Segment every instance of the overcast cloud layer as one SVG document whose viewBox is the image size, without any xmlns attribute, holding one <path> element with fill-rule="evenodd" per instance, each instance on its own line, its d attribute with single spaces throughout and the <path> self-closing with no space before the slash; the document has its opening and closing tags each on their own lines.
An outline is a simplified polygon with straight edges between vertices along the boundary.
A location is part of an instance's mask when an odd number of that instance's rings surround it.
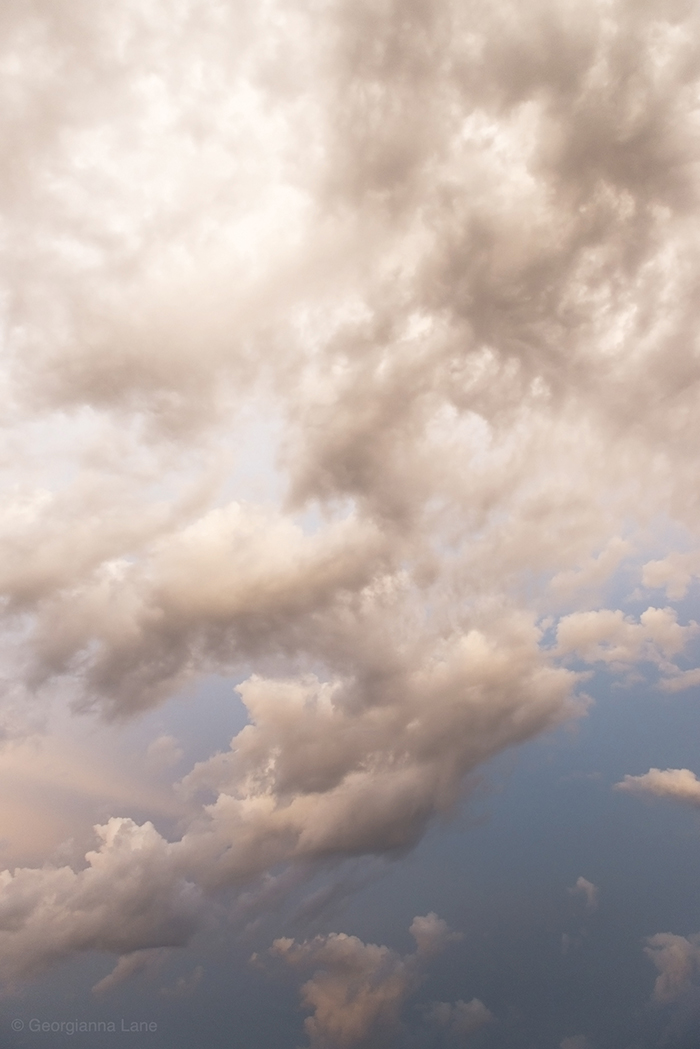
<svg viewBox="0 0 700 1049">
<path fill-rule="evenodd" d="M 280 865 L 406 850 L 464 795 L 474 771 L 495 754 L 585 711 L 582 671 L 604 665 L 627 681 L 642 673 L 672 693 L 699 683 L 700 671 L 688 657 L 700 629 L 675 608 L 700 568 L 696 455 L 699 439 L 697 322 L 700 27 L 697 5 L 676 2 L 502 3 L 425 2 L 95 3 L 38 1 L 2 9 L 3 214 L 4 440 L 0 463 L 7 489 L 0 524 L 5 736 L 23 736 L 57 702 L 116 721 L 139 715 L 207 673 L 235 675 L 251 721 L 225 751 L 195 765 L 178 788 L 185 815 L 177 841 L 115 810 L 83 867 L 46 866 L 5 872 L 0 900 L 0 969 L 12 980 L 83 949 L 132 952 L 187 943 L 217 891 L 249 884 Z M 689 770 L 651 770 L 620 787 L 697 801 L 697 783 Z M 662 997 L 680 982 L 668 959 L 689 967 L 697 948 L 652 940 Z M 288 961 L 331 957 L 340 941 L 284 947 Z M 321 997 L 334 983 L 305 990 L 316 1010 L 311 1042 L 323 1046 Z M 621 586 L 637 590 L 641 611 L 634 617 L 614 605 Z M 464 1001 L 439 1015 L 459 1025 Z M 177 740 L 154 750 L 177 762 Z"/>
</svg>

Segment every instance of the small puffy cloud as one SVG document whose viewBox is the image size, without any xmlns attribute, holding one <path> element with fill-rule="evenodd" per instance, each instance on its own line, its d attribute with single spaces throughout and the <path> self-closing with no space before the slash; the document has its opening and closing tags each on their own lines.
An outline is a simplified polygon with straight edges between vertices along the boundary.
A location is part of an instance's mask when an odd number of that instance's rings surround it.
<svg viewBox="0 0 700 1049">
<path fill-rule="evenodd" d="M 405 1002 L 417 989 L 427 961 L 441 951 L 455 936 L 441 919 L 432 914 L 414 919 L 410 930 L 418 946 L 415 953 L 402 956 L 385 946 L 364 943 L 356 937 L 334 932 L 302 943 L 286 938 L 276 940 L 270 951 L 295 969 L 314 969 L 314 974 L 301 988 L 303 1006 L 314 1011 L 304 1022 L 313 1049 L 350 1049 L 354 1047 L 377 1047 L 392 1044 L 401 1032 L 401 1011 Z M 452 1006 L 438 1002 L 438 1015 L 446 1021 L 443 1026 L 454 1027 L 456 1034 L 474 1030 L 491 1016 L 477 999 L 470 1003 L 459 1002 Z"/>
<path fill-rule="evenodd" d="M 584 898 L 586 909 L 590 912 L 595 911 L 598 905 L 599 889 L 592 882 L 581 876 L 579 876 L 574 886 L 569 888 L 568 892 L 572 895 L 578 896 Z"/>
<path fill-rule="evenodd" d="M 695 806 L 700 806 L 700 782 L 692 771 L 687 769 L 665 769 L 652 768 L 646 773 L 638 776 L 626 775 L 623 780 L 615 785 L 615 789 L 643 796 L 653 796 L 675 800 Z"/>
<path fill-rule="evenodd" d="M 668 1004 L 683 998 L 697 986 L 696 981 L 700 971 L 700 934 L 695 934 L 685 937 L 668 933 L 660 933 L 648 938 L 644 951 L 654 964 L 659 973 L 655 983 L 652 1000 L 661 1005 Z"/>
<path fill-rule="evenodd" d="M 462 939 L 461 933 L 451 931 L 445 921 L 437 916 L 433 911 L 424 917 L 418 916 L 414 918 L 409 930 L 417 945 L 417 953 L 427 958 L 441 953 L 450 942 L 456 942 Z"/>
</svg>

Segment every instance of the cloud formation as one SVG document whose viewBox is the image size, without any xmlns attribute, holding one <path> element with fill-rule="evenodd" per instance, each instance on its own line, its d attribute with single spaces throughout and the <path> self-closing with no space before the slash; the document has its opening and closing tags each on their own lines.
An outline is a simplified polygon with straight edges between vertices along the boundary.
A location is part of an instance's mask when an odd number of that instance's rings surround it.
<svg viewBox="0 0 700 1049">
<path fill-rule="evenodd" d="M 673 661 L 699 633 L 700 628 L 693 620 L 686 626 L 679 625 L 675 611 L 670 608 L 661 609 L 650 607 L 640 615 L 638 623 L 620 610 L 609 609 L 573 613 L 562 618 L 557 627 L 558 651 L 563 655 L 575 654 L 588 663 L 602 662 L 617 670 L 635 668 L 646 662 L 655 665 L 661 673 L 660 686 L 667 691 L 676 691 L 696 683 L 697 670 L 683 671 Z"/>
<path fill-rule="evenodd" d="M 0 904 L 0 971 L 7 980 L 33 975 L 51 963 L 81 951 L 94 950 L 110 952 L 123 956 L 111 976 L 102 981 L 102 989 L 107 989 L 142 965 L 151 956 L 133 953 L 147 948 L 184 945 L 198 926 L 202 910 L 201 891 L 179 873 L 171 858 L 172 847 L 148 823 L 139 827 L 127 818 L 112 818 L 107 825 L 97 828 L 101 841 L 100 848 L 86 855 L 87 867 L 77 872 L 69 867 L 20 868 L 2 872 Z"/>
<path fill-rule="evenodd" d="M 696 806 L 700 805 L 700 782 L 692 771 L 685 769 L 671 769 L 661 770 L 657 768 L 651 768 L 647 773 L 638 776 L 626 775 L 623 780 L 615 785 L 615 789 L 624 791 L 643 796 L 653 796 L 675 800 L 688 804 Z"/>
<path fill-rule="evenodd" d="M 300 943 L 290 939 L 277 939 L 270 951 L 295 969 L 314 969 L 314 974 L 301 988 L 303 1006 L 313 1011 L 304 1024 L 312 1049 L 350 1049 L 354 1047 L 369 1049 L 394 1043 L 401 1032 L 401 1011 L 406 1001 L 418 988 L 425 966 L 453 940 L 461 938 L 450 931 L 443 920 L 432 913 L 414 918 L 410 931 L 416 942 L 416 952 L 403 956 L 385 946 L 364 943 L 356 937 L 340 933 L 333 933 Z M 459 1037 L 472 1033 L 492 1018 L 481 1001 L 474 999 L 469 1003 L 434 1003 L 429 1019 Z"/>
<path fill-rule="evenodd" d="M 644 951 L 654 964 L 659 973 L 655 983 L 652 1000 L 661 1005 L 672 1003 L 686 996 L 698 984 L 694 982 L 700 970 L 700 934 L 684 937 L 668 933 L 659 933 L 649 938 Z"/>
<path fill-rule="evenodd" d="M 698 10 L 659 0 L 540 4 L 334 0 L 319 5 L 215 3 L 93 5 L 39 0 L 3 10 L 0 59 L 6 164 L 0 186 L 10 264 L 3 270 L 3 440 L 0 465 L 8 494 L 0 515 L 0 645 L 9 699 L 0 726 L 5 737 L 27 731 L 34 706 L 59 699 L 112 720 L 138 716 L 206 673 L 236 676 L 251 719 L 229 749 L 194 767 L 181 789 L 204 800 L 173 843 L 125 817 L 110 821 L 85 870 L 51 867 L 6 872 L 0 902 L 9 923 L 0 936 L 0 960 L 16 975 L 88 947 L 124 954 L 183 942 L 196 923 L 201 893 L 248 883 L 278 864 L 405 850 L 458 802 L 481 763 L 576 714 L 578 676 L 562 664 L 572 660 L 626 671 L 650 664 L 668 691 L 697 683 L 699 671 L 680 664 L 699 627 L 652 605 L 637 618 L 608 603 L 621 564 L 673 602 L 682 596 L 698 564 L 696 274 Z M 174 762 L 178 745 L 160 740 L 150 760 Z M 65 918 L 44 901 L 56 890 Z"/>
</svg>

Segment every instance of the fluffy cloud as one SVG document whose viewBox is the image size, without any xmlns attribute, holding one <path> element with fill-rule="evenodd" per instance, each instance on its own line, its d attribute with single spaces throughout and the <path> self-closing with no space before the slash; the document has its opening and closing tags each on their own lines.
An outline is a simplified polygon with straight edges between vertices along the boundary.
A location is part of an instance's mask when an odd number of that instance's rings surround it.
<svg viewBox="0 0 700 1049">
<path fill-rule="evenodd" d="M 383 680 L 321 682 L 313 676 L 287 681 L 253 678 L 238 687 L 253 719 L 233 740 L 231 750 L 197 765 L 182 783 L 187 792 L 214 791 L 218 797 L 184 837 L 181 847 L 195 858 L 207 854 L 209 866 L 201 874 L 214 883 L 249 877 L 278 862 L 404 849 L 416 842 L 433 816 L 447 812 L 461 796 L 467 775 L 488 757 L 550 725 L 565 713 L 569 677 L 542 664 L 534 635 L 515 624 L 500 644 L 477 631 L 446 647 L 409 673 L 385 671 Z M 373 690 L 378 687 L 382 702 L 372 701 Z"/>
<path fill-rule="evenodd" d="M 700 782 L 692 771 L 685 769 L 673 769 L 661 770 L 657 768 L 651 768 L 647 773 L 638 776 L 626 775 L 623 780 L 615 785 L 616 789 L 644 796 L 654 796 L 672 799 L 696 806 L 700 804 Z"/>
<path fill-rule="evenodd" d="M 143 964 L 147 956 L 133 953 L 147 948 L 184 945 L 197 927 L 202 911 L 201 892 L 179 872 L 171 857 L 171 848 L 149 823 L 139 827 L 130 820 L 114 818 L 98 829 L 102 845 L 86 855 L 87 867 L 77 872 L 69 867 L 20 868 L 3 872 L 0 896 L 0 971 L 7 980 L 33 974 L 50 963 L 79 951 L 96 950 L 131 956 L 118 962 L 116 970 L 97 987 L 106 990 Z"/>
<path fill-rule="evenodd" d="M 388 947 L 362 943 L 357 937 L 334 933 L 301 943 L 288 939 L 275 940 L 271 951 L 295 969 L 315 969 L 313 976 L 302 987 L 302 1004 L 314 1012 L 304 1022 L 313 1049 L 345 1049 L 393 1044 L 401 1029 L 401 1010 L 408 997 L 417 990 L 425 964 L 455 938 L 443 920 L 431 913 L 427 916 L 414 918 L 410 931 L 416 941 L 415 953 L 402 956 Z M 457 1036 L 463 1036 L 477 1029 L 492 1017 L 481 1001 L 474 999 L 469 1003 L 436 1003 L 431 1011 L 431 1019 Z"/>
<path fill-rule="evenodd" d="M 696 288 L 697 11 L 654 0 L 571 3 L 360 2 L 223 4 L 203 0 L 103 8 L 92 3 L 39 0 L 3 10 L 0 61 L 6 163 L 0 185 L 10 265 L 3 272 L 3 439 L 0 468 L 8 495 L 0 516 L 1 673 L 15 697 L 0 726 L 19 734 L 24 709 L 69 690 L 72 704 L 119 720 L 153 707 L 203 673 L 236 674 L 251 719 L 229 750 L 194 768 L 182 789 L 213 791 L 173 843 L 124 820 L 85 870 L 47 868 L 7 875 L 2 900 L 24 899 L 0 947 L 19 972 L 88 946 L 128 953 L 182 941 L 194 920 L 189 893 L 246 883 L 277 864 L 407 848 L 463 795 L 470 773 L 491 757 L 574 714 L 577 677 L 560 665 L 570 658 L 628 669 L 651 662 L 671 691 L 698 681 L 677 663 L 698 627 L 679 623 L 674 609 L 650 607 L 636 620 L 616 607 L 580 612 L 578 595 L 605 591 L 622 561 L 675 601 L 693 574 L 698 518 Z M 65 894 L 63 925 L 40 899 L 54 884 Z M 162 891 L 149 897 L 137 873 L 153 862 Z M 556 645 L 548 647 L 545 625 L 561 612 Z M 85 885 L 96 885 L 97 910 L 82 907 Z M 667 535 L 684 534 L 682 555 Z"/>
<path fill-rule="evenodd" d="M 656 665 L 662 674 L 661 687 L 672 691 L 695 684 L 695 671 L 682 672 L 672 658 L 679 655 L 700 630 L 693 620 L 686 627 L 678 624 L 676 612 L 670 608 L 661 609 L 650 607 L 635 621 L 620 610 L 603 610 L 575 613 L 562 617 L 557 628 L 558 651 L 563 655 L 575 654 L 588 663 L 604 662 L 614 668 L 628 668 L 647 662 Z"/>
<path fill-rule="evenodd" d="M 642 581 L 645 586 L 651 588 L 664 588 L 669 599 L 678 600 L 684 597 L 693 578 L 700 574 L 700 554 L 696 551 L 684 553 L 673 551 L 666 558 L 647 562 L 643 567 Z"/>
<path fill-rule="evenodd" d="M 97 13 L 91 4 L 38 4 L 3 15 L 8 170 L 0 188 L 16 263 L 5 275 L 9 423 L 6 474 L 12 493 L 0 530 L 7 629 L 22 619 L 21 677 L 32 690 L 66 673 L 83 684 L 83 700 L 118 716 L 159 701 L 193 674 L 285 656 L 340 672 L 367 626 L 360 608 L 366 586 L 400 587 L 431 613 L 437 636 L 468 631 L 489 598 L 518 601 L 532 574 L 572 601 L 581 588 L 604 585 L 623 553 L 634 554 L 644 526 L 661 513 L 694 529 L 692 458 L 698 371 L 693 346 L 694 66 L 697 15 L 648 1 L 645 19 L 625 0 L 606 5 L 549 4 L 535 11 L 506 1 L 485 12 L 462 3 L 397 5 L 332 2 L 313 15 L 292 3 L 261 9 L 187 0 L 175 20 L 165 4 Z M 262 428 L 279 478 L 277 506 L 262 508 L 223 497 L 239 449 L 254 457 Z M 300 533 L 294 517 L 316 507 L 321 522 L 315 535 Z M 396 648 L 414 604 L 406 598 L 395 606 Z M 644 579 L 653 586 L 666 577 L 648 561 Z M 636 640 L 621 638 L 623 653 L 638 652 Z"/>
<path fill-rule="evenodd" d="M 671 1003 L 686 996 L 696 985 L 694 981 L 700 971 L 700 934 L 690 935 L 688 938 L 668 933 L 659 933 L 649 938 L 644 950 L 656 967 L 659 973 L 654 985 L 653 1001 L 661 1005 Z"/>
</svg>

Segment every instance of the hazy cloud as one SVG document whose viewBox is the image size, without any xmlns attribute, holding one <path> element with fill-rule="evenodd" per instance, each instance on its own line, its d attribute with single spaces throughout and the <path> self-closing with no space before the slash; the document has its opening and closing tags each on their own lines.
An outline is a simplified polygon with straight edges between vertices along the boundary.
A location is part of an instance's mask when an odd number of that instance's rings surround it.
<svg viewBox="0 0 700 1049">
<path fill-rule="evenodd" d="M 113 970 L 105 977 L 93 986 L 92 991 L 97 994 L 103 994 L 112 990 L 136 974 L 144 971 L 155 972 L 161 963 L 165 954 L 164 949 L 156 948 L 137 951 L 121 956 Z"/>
<path fill-rule="evenodd" d="M 656 967 L 659 973 L 655 983 L 652 1000 L 661 1005 L 671 1003 L 683 997 L 690 992 L 695 985 L 694 981 L 700 971 L 700 934 L 691 935 L 687 938 L 669 933 L 659 933 L 649 938 L 644 950 Z"/>
<path fill-rule="evenodd" d="M 590 913 L 597 909 L 598 903 L 599 891 L 598 887 L 584 877 L 579 876 L 574 886 L 567 890 L 572 895 L 581 896 L 585 901 L 586 908 Z"/>
<path fill-rule="evenodd" d="M 474 998 L 467 1003 L 460 999 L 454 1003 L 434 1002 L 426 1015 L 427 1020 L 444 1032 L 450 1040 L 457 1041 L 467 1038 L 493 1019 L 493 1014 L 489 1011 L 481 1000 Z"/>
<path fill-rule="evenodd" d="M 147 748 L 146 756 L 147 764 L 155 771 L 161 771 L 177 764 L 184 753 L 176 738 L 171 735 L 161 735 L 152 741 Z"/>
</svg>

